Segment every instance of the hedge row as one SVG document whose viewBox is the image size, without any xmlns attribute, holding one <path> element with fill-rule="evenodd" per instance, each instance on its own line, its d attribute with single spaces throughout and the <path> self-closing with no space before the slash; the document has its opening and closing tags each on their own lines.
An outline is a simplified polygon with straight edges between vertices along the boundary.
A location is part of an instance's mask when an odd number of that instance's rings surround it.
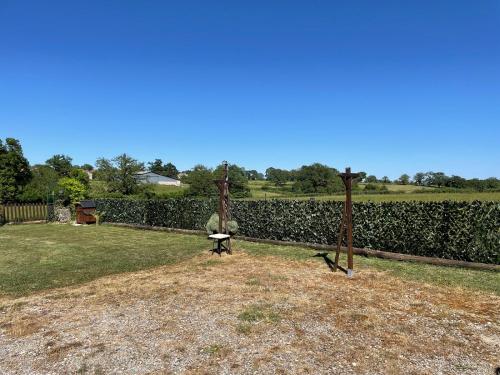
<svg viewBox="0 0 500 375">
<path fill-rule="evenodd" d="M 217 200 L 205 200 L 185 198 L 178 199 L 152 200 L 134 200 L 112 199 L 96 199 L 96 205 L 97 209 L 102 215 L 104 221 L 117 223 L 138 224 L 156 226 L 185 229 L 205 229 L 205 225 L 210 217 L 217 209 Z"/>
<path fill-rule="evenodd" d="M 376 249 L 407 254 L 437 257 L 468 261 L 500 264 L 500 202 L 459 202 L 445 201 L 443 202 L 392 202 L 374 203 L 370 202 L 353 204 L 353 234 L 355 247 Z M 239 223 L 239 234 L 257 238 L 327 244 L 335 244 L 342 211 L 342 202 L 271 200 L 273 201 L 234 201 L 231 205 L 231 217 Z M 97 201 L 98 211 L 105 211 L 104 221 L 160 226 L 187 229 L 203 229 L 211 214 L 216 211 L 217 200 L 184 199 L 138 201 L 105 199 Z"/>
</svg>

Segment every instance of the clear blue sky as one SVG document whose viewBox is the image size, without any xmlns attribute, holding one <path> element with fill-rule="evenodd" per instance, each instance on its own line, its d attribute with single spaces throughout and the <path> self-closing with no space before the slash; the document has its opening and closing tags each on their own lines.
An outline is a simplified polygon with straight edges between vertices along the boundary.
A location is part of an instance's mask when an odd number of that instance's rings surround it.
<svg viewBox="0 0 500 375">
<path fill-rule="evenodd" d="M 292 168 L 317 161 L 339 168 L 347 167 L 393 178 L 403 173 L 432 170 L 472 177 L 500 176 L 500 0 L 464 1 L 234 1 L 47 1 L 0 0 L 0 137 L 19 137 L 31 164 L 42 162 L 55 153 L 70 154 L 76 163 L 94 162 L 99 156 L 112 157 L 125 151 L 143 162 L 159 158 L 173 162 L 182 170 L 199 163 L 214 166 L 224 159 L 251 169 L 265 170 L 269 166 Z"/>
</svg>

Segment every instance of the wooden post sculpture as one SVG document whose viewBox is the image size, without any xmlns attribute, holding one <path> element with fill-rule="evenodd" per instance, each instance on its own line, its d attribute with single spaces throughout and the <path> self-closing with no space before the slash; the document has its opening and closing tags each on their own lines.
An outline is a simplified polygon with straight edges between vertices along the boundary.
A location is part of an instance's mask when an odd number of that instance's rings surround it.
<svg viewBox="0 0 500 375">
<path fill-rule="evenodd" d="M 359 173 L 351 173 L 351 168 L 347 167 L 344 173 L 340 173 L 340 177 L 342 178 L 346 191 L 346 198 L 344 204 L 337 242 L 337 246 L 335 260 L 335 272 L 339 267 L 339 257 L 343 239 L 345 234 L 347 234 L 347 251 L 348 263 L 347 274 L 349 278 L 354 275 L 353 266 L 353 250 L 352 227 L 352 180 L 359 177 Z"/>
<path fill-rule="evenodd" d="M 219 205 L 218 209 L 219 221 L 219 226 L 218 230 L 219 234 L 225 234 L 229 235 L 228 226 L 229 214 L 228 215 L 229 207 L 229 190 L 228 169 L 228 165 L 227 161 L 223 161 L 223 175 L 221 179 L 213 181 L 216 183 L 219 190 Z M 231 248 L 231 243 L 230 238 L 228 235 L 227 240 L 228 246 L 226 251 L 230 254 L 232 253 Z"/>
</svg>

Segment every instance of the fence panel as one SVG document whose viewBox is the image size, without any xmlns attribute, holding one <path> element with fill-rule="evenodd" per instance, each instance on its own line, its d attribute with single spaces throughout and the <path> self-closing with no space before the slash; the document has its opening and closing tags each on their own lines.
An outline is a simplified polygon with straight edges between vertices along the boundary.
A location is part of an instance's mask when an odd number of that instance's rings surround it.
<svg viewBox="0 0 500 375">
<path fill-rule="evenodd" d="M 0 213 L 4 212 L 3 213 L 4 219 L 7 222 L 23 222 L 30 221 L 47 220 L 48 211 L 47 209 L 47 205 L 42 203 L 26 204 L 17 204 L 6 204 L 0 207 Z"/>
</svg>

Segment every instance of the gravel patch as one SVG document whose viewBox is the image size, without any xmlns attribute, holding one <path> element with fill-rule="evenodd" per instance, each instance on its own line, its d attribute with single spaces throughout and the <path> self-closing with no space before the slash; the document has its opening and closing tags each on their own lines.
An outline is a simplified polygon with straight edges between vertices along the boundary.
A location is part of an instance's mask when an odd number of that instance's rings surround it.
<svg viewBox="0 0 500 375">
<path fill-rule="evenodd" d="M 299 262 L 270 257 L 259 259 L 238 251 L 233 256 L 218 257 L 205 254 L 182 264 L 102 278 L 81 286 L 57 289 L 22 298 L 0 300 L 0 374 L 166 374 L 483 374 L 493 374 L 500 361 L 499 296 L 405 281 L 374 270 L 360 270 L 352 280 L 339 272 L 334 274 L 318 262 Z"/>
</svg>

